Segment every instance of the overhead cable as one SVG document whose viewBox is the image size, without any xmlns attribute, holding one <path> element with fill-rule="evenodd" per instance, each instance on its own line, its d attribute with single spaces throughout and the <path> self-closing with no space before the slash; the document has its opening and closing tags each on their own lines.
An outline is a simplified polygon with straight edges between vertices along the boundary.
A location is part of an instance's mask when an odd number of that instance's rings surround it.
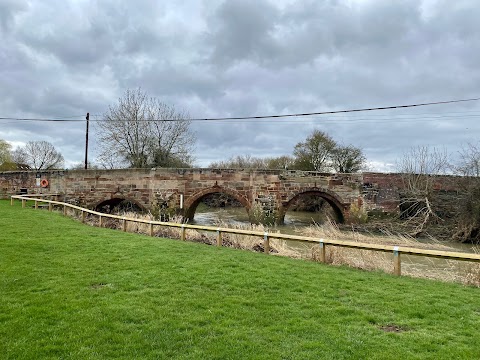
<svg viewBox="0 0 480 360">
<path fill-rule="evenodd" d="M 166 122 L 189 121 L 217 121 L 240 120 L 268 119 L 272 119 L 294 117 L 305 117 L 325 115 L 364 112 L 384 110 L 408 108 L 429 106 L 465 102 L 479 101 L 480 98 L 471 98 L 469 99 L 463 99 L 433 102 L 402 105 L 398 105 L 381 107 L 365 108 L 341 110 L 328 111 L 304 113 L 287 114 L 267 115 L 256 116 L 234 117 L 202 118 L 180 119 L 137 119 L 137 121 L 162 121 Z M 32 121 L 53 122 L 83 122 L 83 120 L 67 119 L 30 118 L 0 117 L 0 120 Z M 89 121 L 105 121 L 101 119 L 90 120 Z"/>
</svg>

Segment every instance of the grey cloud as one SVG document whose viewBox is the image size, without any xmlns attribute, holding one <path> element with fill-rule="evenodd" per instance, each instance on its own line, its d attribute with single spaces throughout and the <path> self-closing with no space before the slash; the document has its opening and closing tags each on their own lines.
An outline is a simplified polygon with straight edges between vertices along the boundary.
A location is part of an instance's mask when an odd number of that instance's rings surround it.
<svg viewBox="0 0 480 360">
<path fill-rule="evenodd" d="M 201 96 L 204 101 L 208 99 L 217 98 L 222 96 L 222 91 L 219 85 L 219 80 L 214 73 L 200 66 L 185 66 L 180 69 L 172 64 L 165 64 L 154 62 L 148 68 L 139 70 L 138 78 L 135 81 L 140 84 L 150 93 L 154 93 L 161 98 L 166 97 L 170 97 L 175 98 L 197 94 Z M 135 84 L 130 84 L 131 87 Z"/>
<path fill-rule="evenodd" d="M 376 1 L 254 0 L 165 2 L 139 1 L 87 1 L 45 2 L 0 1 L 0 62 L 0 106 L 4 115 L 50 117 L 62 115 L 101 114 L 128 88 L 141 87 L 151 95 L 187 111 L 194 117 L 241 116 L 318 111 L 399 104 L 478 96 L 480 48 L 478 20 L 480 7 L 477 1 Z M 479 132 L 477 103 L 414 110 L 411 121 L 396 120 L 407 110 L 388 112 L 383 123 L 373 114 L 369 113 L 340 117 L 319 117 L 270 122 L 194 123 L 198 135 L 197 162 L 202 164 L 240 154 L 267 156 L 291 154 L 294 145 L 316 128 L 326 131 L 338 141 L 364 148 L 369 159 L 378 163 L 390 162 L 406 147 L 417 144 L 445 145 L 453 151 L 463 142 L 469 141 Z M 68 159 L 78 159 L 83 150 L 83 124 L 61 125 L 7 122 L 0 136 L 14 142 L 42 139 L 52 140 Z M 422 120 L 422 113 L 450 113 L 459 111 L 459 119 Z M 467 118 L 464 111 L 474 111 L 475 117 Z M 97 140 L 93 134 L 92 149 Z"/>
<path fill-rule="evenodd" d="M 211 21 L 214 25 L 213 30 L 210 36 L 210 41 L 213 45 L 212 61 L 225 65 L 238 60 L 253 58 L 261 60 L 264 54 L 272 47 L 270 33 L 274 27 L 277 14 L 277 9 L 266 1 L 244 0 L 233 0 L 231 1 L 225 1 L 218 9 L 216 15 Z"/>
<path fill-rule="evenodd" d="M 9 32 L 13 26 L 15 22 L 15 17 L 28 9 L 29 5 L 26 0 L 2 0 L 0 3 L 0 28 L 5 32 Z"/>
</svg>

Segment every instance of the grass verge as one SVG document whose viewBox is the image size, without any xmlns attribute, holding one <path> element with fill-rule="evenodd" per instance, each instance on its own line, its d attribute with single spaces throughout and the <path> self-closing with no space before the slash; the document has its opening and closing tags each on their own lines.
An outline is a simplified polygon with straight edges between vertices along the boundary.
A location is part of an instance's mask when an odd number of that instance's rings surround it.
<svg viewBox="0 0 480 360">
<path fill-rule="evenodd" d="M 472 287 L 405 277 L 400 278 L 377 272 L 367 272 L 228 248 L 218 248 L 201 244 L 155 238 L 86 226 L 57 214 L 40 210 L 22 209 L 20 204 L 11 207 L 7 201 L 0 201 L 0 359 L 74 358 L 79 359 L 116 358 L 169 359 L 479 359 L 480 290 Z"/>
</svg>

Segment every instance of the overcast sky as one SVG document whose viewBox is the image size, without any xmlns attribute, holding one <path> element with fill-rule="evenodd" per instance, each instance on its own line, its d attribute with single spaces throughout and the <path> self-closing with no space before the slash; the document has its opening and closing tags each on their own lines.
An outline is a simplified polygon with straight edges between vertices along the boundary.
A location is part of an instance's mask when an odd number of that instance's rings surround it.
<svg viewBox="0 0 480 360">
<path fill-rule="evenodd" d="M 480 1 L 476 0 L 304 0 L 189 0 L 183 1 L 121 0 L 72 0 L 42 1 L 0 0 L 0 117 L 66 118 L 83 119 L 88 110 L 96 120 L 128 89 L 140 87 L 150 95 L 187 112 L 194 118 L 201 118 L 315 112 L 418 103 L 480 97 Z M 454 104 L 343 115 L 247 121 L 196 122 L 193 126 L 197 134 L 196 165 L 201 166 L 236 155 L 275 156 L 291 154 L 296 143 L 303 141 L 315 128 L 325 131 L 340 143 L 362 147 L 374 170 L 385 171 L 394 170 L 393 163 L 410 147 L 420 145 L 444 147 L 454 155 L 466 142 L 477 142 L 480 129 L 480 101 Z M 48 140 L 65 156 L 67 167 L 84 159 L 85 123 L 53 123 L 0 120 L 0 138 L 9 141 L 14 148 L 32 140 Z M 96 138 L 92 135 L 90 159 L 95 160 Z"/>
</svg>

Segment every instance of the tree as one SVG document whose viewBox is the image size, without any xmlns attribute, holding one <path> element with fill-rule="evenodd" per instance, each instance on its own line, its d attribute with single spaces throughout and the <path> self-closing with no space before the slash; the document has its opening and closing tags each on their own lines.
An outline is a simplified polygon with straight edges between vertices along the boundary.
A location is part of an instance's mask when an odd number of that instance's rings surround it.
<svg viewBox="0 0 480 360">
<path fill-rule="evenodd" d="M 10 170 L 14 170 L 15 169 L 15 165 L 12 161 L 11 150 L 11 145 L 7 142 L 4 140 L 0 139 L 0 171 Z"/>
<path fill-rule="evenodd" d="M 343 173 L 352 173 L 360 171 L 364 167 L 366 162 L 366 158 L 363 154 L 362 150 L 351 145 L 346 146 L 338 146 L 332 151 L 331 158 L 332 167 L 336 172 Z"/>
<path fill-rule="evenodd" d="M 266 164 L 265 159 L 261 158 L 253 157 L 250 155 L 240 155 L 236 156 L 233 156 L 227 160 L 224 161 L 214 162 L 209 165 L 210 168 L 221 168 L 242 169 L 259 169 L 266 168 Z"/>
<path fill-rule="evenodd" d="M 71 170 L 83 170 L 85 169 L 84 164 L 84 162 L 77 162 L 79 163 L 75 163 L 68 168 Z M 96 169 L 100 169 L 99 168 L 97 164 L 88 162 L 88 169 L 92 169 L 92 170 Z"/>
<path fill-rule="evenodd" d="M 284 155 L 284 156 L 268 158 L 265 159 L 266 163 L 268 169 L 285 169 L 285 170 L 293 167 L 295 159 L 293 157 Z"/>
<path fill-rule="evenodd" d="M 455 169 L 458 174 L 462 176 L 462 181 L 458 181 L 459 195 L 459 205 L 457 206 L 456 221 L 456 231 L 453 236 L 457 240 L 464 242 L 466 241 L 479 244 L 480 242 L 480 147 L 480 143 L 475 144 L 469 143 L 460 150 L 460 159 Z"/>
<path fill-rule="evenodd" d="M 422 232 L 431 218 L 442 220 L 438 214 L 440 207 L 439 195 L 434 188 L 438 176 L 446 174 L 450 166 L 447 151 L 435 148 L 431 149 L 427 146 L 412 147 L 408 152 L 406 152 L 397 164 L 397 169 L 401 174 L 403 183 L 399 207 L 401 212 L 401 217 L 407 220 L 407 224 L 413 226 L 412 235 L 416 236 Z"/>
<path fill-rule="evenodd" d="M 240 155 L 238 156 L 234 156 L 229 159 L 225 161 L 213 162 L 209 165 L 209 168 L 215 168 L 250 169 L 286 169 L 293 164 L 294 159 L 288 156 L 273 157 L 261 158 L 253 157 L 249 155 Z"/>
<path fill-rule="evenodd" d="M 319 130 L 314 130 L 312 134 L 303 142 L 298 143 L 294 148 L 295 164 L 295 168 L 308 171 L 328 171 L 330 166 L 329 160 L 332 153 L 336 147 L 336 142 L 327 134 Z"/>
<path fill-rule="evenodd" d="M 357 172 L 366 166 L 366 159 L 361 149 L 351 145 L 345 146 L 339 145 L 327 134 L 318 130 L 314 130 L 312 134 L 308 136 L 306 140 L 297 144 L 294 149 L 294 157 L 286 155 L 276 157 L 258 158 L 247 155 L 235 156 L 226 161 L 214 162 L 209 165 L 210 168 L 228 168 L 281 169 L 286 169 L 310 171 L 320 171 L 327 172 L 333 170 L 338 172 L 349 173 Z"/>
<path fill-rule="evenodd" d="M 27 164 L 32 168 L 36 170 L 46 170 L 63 168 L 64 164 L 64 158 L 55 148 L 52 144 L 46 141 L 30 141 L 23 147 L 19 148 L 14 151 L 13 156 L 14 162 Z"/>
<path fill-rule="evenodd" d="M 188 115 L 184 112 L 180 112 L 154 98 L 150 98 L 140 89 L 135 90 L 127 90 L 115 105 L 109 107 L 109 111 L 104 115 L 104 119 L 98 123 L 100 146 L 101 151 L 98 159 L 103 165 L 108 167 L 118 161 L 132 168 L 182 166 L 190 166 L 193 161 L 192 153 L 195 141 L 195 137 L 190 128 L 191 122 Z M 115 158 L 115 162 L 110 161 Z"/>
<path fill-rule="evenodd" d="M 0 139 L 0 164 L 2 163 L 11 161 L 11 145 L 7 142 L 4 140 Z"/>
<path fill-rule="evenodd" d="M 469 176 L 480 177 L 480 143 L 475 144 L 467 143 L 467 145 L 462 147 L 461 151 L 459 152 L 460 158 L 459 164 L 455 168 L 456 172 L 464 176 Z"/>
</svg>

